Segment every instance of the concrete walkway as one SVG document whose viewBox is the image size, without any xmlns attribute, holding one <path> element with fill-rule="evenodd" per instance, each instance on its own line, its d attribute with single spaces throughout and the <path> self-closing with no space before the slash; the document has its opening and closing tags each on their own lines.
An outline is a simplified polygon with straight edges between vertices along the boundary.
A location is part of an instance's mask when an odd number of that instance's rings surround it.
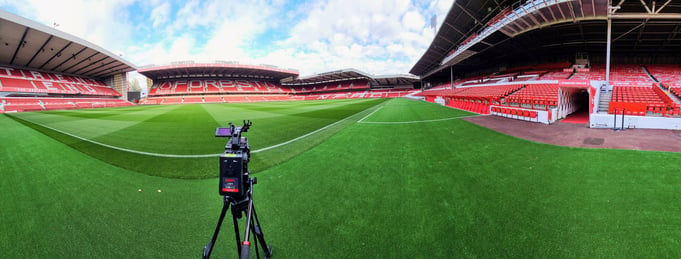
<svg viewBox="0 0 681 259">
<path fill-rule="evenodd" d="M 497 116 L 480 116 L 465 118 L 465 120 L 496 131 L 520 138 L 543 143 L 565 146 L 593 148 L 606 148 L 660 151 L 681 152 L 681 130 L 634 129 L 628 129 L 624 131 L 614 131 L 610 129 L 595 129 L 587 128 L 586 125 L 565 123 L 558 122 L 552 125 L 548 125 L 505 118 Z"/>
</svg>

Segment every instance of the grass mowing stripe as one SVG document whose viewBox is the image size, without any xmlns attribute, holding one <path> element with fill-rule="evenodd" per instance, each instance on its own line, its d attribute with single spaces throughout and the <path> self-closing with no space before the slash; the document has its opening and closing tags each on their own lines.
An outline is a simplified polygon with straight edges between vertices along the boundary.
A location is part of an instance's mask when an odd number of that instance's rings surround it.
<svg viewBox="0 0 681 259">
<path fill-rule="evenodd" d="M 60 141 L 84 153 L 113 165 L 149 175 L 155 175 L 164 177 L 190 179 L 211 178 L 215 177 L 218 170 L 217 160 L 211 155 L 204 157 L 185 158 L 181 157 L 162 157 L 138 154 L 102 146 L 44 127 L 49 125 L 39 125 L 20 119 L 34 114 L 13 114 L 11 117 L 28 126 Z M 321 123 L 337 118 L 333 121 L 339 121 L 343 118 L 356 116 L 352 114 L 360 114 L 364 115 L 362 111 L 385 101 L 385 99 L 374 99 L 372 100 L 329 101 L 322 103 L 325 108 L 313 114 L 307 113 L 312 118 L 300 117 L 300 113 L 294 117 L 283 115 L 270 119 L 263 118 L 259 121 L 257 130 L 249 131 L 248 137 L 252 140 L 251 147 L 255 150 L 259 150 L 257 142 L 261 136 L 268 137 L 273 140 L 281 140 L 285 137 L 293 135 L 297 137 L 306 133 L 301 131 L 312 128 L 319 129 Z M 324 140 L 347 125 L 347 123 L 340 123 L 326 129 L 286 145 L 260 152 L 253 160 L 250 166 L 251 172 L 258 172 L 292 158 Z M 168 140 L 163 138 L 163 134 L 154 133 L 159 138 L 148 138 L 149 142 L 161 142 L 170 145 L 175 144 L 173 139 Z M 278 106 L 285 105 L 295 112 L 300 107 L 305 111 L 307 103 L 295 103 L 277 104 Z M 209 146 L 214 150 L 222 150 L 218 147 L 224 146 L 224 139 L 212 137 L 213 128 L 210 128 L 211 137 L 216 140 L 216 144 Z M 191 105 L 187 105 L 183 110 L 188 110 L 192 109 Z M 260 105 L 267 109 L 267 103 Z M 175 130 L 171 127 L 164 127 L 168 130 Z M 163 114 L 168 109 L 162 109 Z M 172 115 L 166 117 L 172 120 Z M 325 115 L 324 119 L 318 118 Z M 212 116 L 209 121 L 214 121 Z M 353 106 L 347 106 L 350 102 Z M 174 110 L 183 106 L 177 106 Z M 249 115 L 239 113 L 243 116 Z"/>
<path fill-rule="evenodd" d="M 678 257 L 679 236 L 681 232 L 681 205 L 675 197 L 681 194 L 681 176 L 676 165 L 664 161 L 678 161 L 678 153 L 580 149 L 538 144 L 510 137 L 461 120 L 435 122 L 426 127 L 410 124 L 386 126 L 379 124 L 357 124 L 347 128 L 311 150 L 280 166 L 264 172 L 265 180 L 258 187 L 258 197 L 269 197 L 258 204 L 277 209 L 277 215 L 297 215 L 293 218 L 268 217 L 261 220 L 280 227 L 266 233 L 273 240 L 283 240 L 286 250 L 277 254 L 284 257 L 295 257 L 301 254 L 323 254 L 325 258 L 338 258 L 352 254 L 361 254 L 366 258 L 539 257 Z M 311 240 L 301 235 L 290 235 L 290 229 L 316 237 Z M 405 114 L 404 108 L 389 113 Z M 448 115 L 450 111 L 440 110 L 440 115 Z"/>
<path fill-rule="evenodd" d="M 460 120 L 434 122 L 425 127 L 414 124 L 392 125 L 353 123 L 372 111 L 367 111 L 306 139 L 254 156 L 253 165 L 285 155 L 284 162 L 259 173 L 254 193 L 263 231 L 277 258 L 344 258 L 360 255 L 364 258 L 455 258 L 459 257 L 586 258 L 619 257 L 680 258 L 681 237 L 681 176 L 678 163 L 681 153 L 569 148 L 534 143 L 515 138 Z M 133 173 L 96 160 L 45 136 L 58 133 L 45 129 L 43 135 L 0 114 L 0 139 L 0 187 L 4 195 L 0 200 L 0 250 L 9 258 L 186 258 L 197 257 L 212 234 L 222 201 L 217 194 L 215 179 L 199 180 L 166 179 Z M 459 112 L 438 106 L 392 100 L 368 119 L 386 121 L 431 119 L 449 117 Z M 214 254 L 216 258 L 236 255 L 230 221 L 224 224 Z"/>
<path fill-rule="evenodd" d="M 470 116 L 455 117 L 449 118 L 436 119 L 426 120 L 406 121 L 389 122 L 375 121 L 363 122 L 365 121 L 360 121 L 357 123 L 374 124 L 412 124 L 416 123 L 435 122 L 453 120 L 471 117 L 486 116 L 490 116 L 488 115 L 472 115 Z"/>
<path fill-rule="evenodd" d="M 314 134 L 327 129 L 345 121 L 354 116 L 352 115 L 343 119 L 321 128 L 306 134 L 282 143 L 268 147 L 263 148 L 252 151 L 252 153 L 256 153 L 269 150 L 271 149 L 280 147 L 291 143 L 307 137 Z M 360 121 L 375 112 L 381 108 L 380 103 L 376 109 L 363 118 Z M 377 106 L 373 106 L 361 111 L 355 114 L 358 114 L 370 109 L 371 109 Z"/>
<path fill-rule="evenodd" d="M 19 119 L 34 124 L 60 133 L 71 137 L 97 145 L 116 150 L 126 152 L 142 155 L 152 156 L 156 157 L 179 158 L 197 158 L 214 157 L 220 154 L 213 154 L 191 155 L 167 154 L 154 153 L 135 150 L 128 149 L 110 145 L 99 142 L 89 139 L 78 136 L 43 124 L 32 121 L 22 118 Z"/>
<path fill-rule="evenodd" d="M 72 134 L 46 125 L 22 118 L 22 120 L 29 122 L 60 133 L 71 137 L 104 147 L 126 152 L 142 155 L 171 158 L 198 158 L 217 157 L 223 153 L 191 155 L 171 154 L 166 154 L 147 152 L 118 147 L 99 142 Z M 257 153 L 280 147 L 302 139 L 336 125 L 352 117 L 352 115 L 321 128 L 285 142 L 251 151 L 253 153 Z M 357 114 L 372 108 L 376 106 L 374 106 L 355 113 Z M 377 107 L 370 115 L 381 107 Z"/>
</svg>

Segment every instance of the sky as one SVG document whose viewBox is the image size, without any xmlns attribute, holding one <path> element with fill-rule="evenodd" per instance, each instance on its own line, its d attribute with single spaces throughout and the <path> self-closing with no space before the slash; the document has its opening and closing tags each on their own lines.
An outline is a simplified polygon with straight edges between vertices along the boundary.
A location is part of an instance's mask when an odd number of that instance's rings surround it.
<svg viewBox="0 0 681 259">
<path fill-rule="evenodd" d="M 173 61 L 193 60 L 198 63 L 210 63 L 216 60 L 235 61 L 245 64 L 266 64 L 299 70 L 301 76 L 348 68 L 355 68 L 375 75 L 396 74 L 406 74 L 426 50 L 436 34 L 431 27 L 431 16 L 436 15 L 438 29 L 454 0 L 243 0 L 205 0 L 171 1 L 149 0 L 0 0 L 0 8 L 77 36 L 119 55 L 139 67 L 154 64 L 167 64 Z"/>
</svg>

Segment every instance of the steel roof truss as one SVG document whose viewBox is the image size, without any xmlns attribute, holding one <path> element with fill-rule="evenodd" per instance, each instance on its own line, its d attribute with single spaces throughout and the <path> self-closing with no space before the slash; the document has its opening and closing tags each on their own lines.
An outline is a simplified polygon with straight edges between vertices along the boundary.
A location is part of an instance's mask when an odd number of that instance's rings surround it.
<svg viewBox="0 0 681 259">
<path fill-rule="evenodd" d="M 455 0 L 455 5 L 459 7 L 465 13 L 476 22 L 479 24 L 483 24 L 473 15 L 464 7 L 457 2 Z"/>
<path fill-rule="evenodd" d="M 116 72 L 121 69 L 116 70 L 116 68 L 127 66 L 125 64 L 121 63 L 119 63 L 119 64 L 109 68 L 103 70 L 99 72 L 93 73 L 92 74 L 93 77 L 103 77 L 112 75 L 116 73 Z M 113 70 L 111 71 L 106 71 L 108 70 Z"/>
<path fill-rule="evenodd" d="M 635 30 L 639 28 L 645 24 L 643 23 L 642 23 L 638 25 L 629 30 L 622 34 L 612 40 L 612 42 L 614 42 L 625 36 Z"/>
<path fill-rule="evenodd" d="M 539 26 L 537 27 L 541 28 L 543 27 L 541 22 L 537 20 L 537 19 L 533 14 L 529 13 L 528 14 L 527 16 L 535 23 L 535 26 Z"/>
<path fill-rule="evenodd" d="M 108 69 L 105 67 L 116 62 L 116 60 L 113 60 L 113 61 L 106 63 L 102 64 L 101 66 L 95 67 L 85 72 L 82 73 L 84 74 L 88 74 L 88 75 L 92 72 L 98 70 L 96 69 L 100 69 L 104 68 L 104 70 Z"/>
<path fill-rule="evenodd" d="M 79 73 L 79 71 L 80 71 L 98 63 L 108 58 L 109 57 L 105 55 L 104 57 L 98 60 L 75 71 L 74 70 L 74 74 Z"/>
<path fill-rule="evenodd" d="M 595 0 L 590 1 L 592 2 L 592 13 L 593 11 L 592 15 L 595 16 L 596 16 L 596 9 Z"/>
<path fill-rule="evenodd" d="M 638 33 L 637 38 L 637 39 L 634 45 L 634 49 L 636 49 L 637 48 L 639 43 L 641 42 L 641 38 L 644 30 L 645 30 L 646 25 L 648 21 L 648 19 L 646 19 L 642 24 L 642 25 Z"/>
<path fill-rule="evenodd" d="M 553 10 L 553 6 L 549 6 L 551 7 L 547 8 L 551 15 L 554 21 L 558 19 L 557 18 Z M 546 0 L 544 0 L 544 2 L 548 7 L 548 2 L 547 4 Z"/>
<path fill-rule="evenodd" d="M 86 61 L 90 59 L 98 54 L 100 54 L 99 52 L 95 52 L 95 53 L 91 55 L 84 59 L 83 59 L 70 67 L 62 71 L 67 71 L 71 69 L 85 61 Z"/>
<path fill-rule="evenodd" d="M 641 3 L 648 13 L 650 14 L 654 13 L 651 10 L 643 0 L 640 0 Z"/>
<path fill-rule="evenodd" d="M 618 10 L 621 6 L 625 1 L 626 0 L 622 0 L 618 3 L 619 4 L 615 6 Z"/>
<path fill-rule="evenodd" d="M 49 35 L 49 36 L 45 42 L 42 45 L 36 52 L 33 56 L 33 57 L 24 65 L 28 67 L 32 62 L 38 55 L 41 51 L 44 51 L 45 46 L 48 44 L 53 37 L 53 35 Z"/>
<path fill-rule="evenodd" d="M 537 12 L 541 17 L 543 20 L 543 22 L 547 22 L 549 21 L 545 15 L 544 14 L 543 10 L 538 10 Z"/>
<path fill-rule="evenodd" d="M 659 13 L 662 9 L 664 9 L 667 5 L 668 4 L 672 1 L 671 0 L 667 0 L 659 9 L 655 10 L 655 14 Z"/>
<path fill-rule="evenodd" d="M 70 60 L 73 59 L 75 60 L 77 56 L 87 49 L 88 49 L 87 47 L 83 47 L 81 50 L 74 54 L 72 54 L 72 57 L 65 60 L 61 63 L 51 69 L 52 70 L 56 70 L 64 64 Z"/>
<path fill-rule="evenodd" d="M 568 2 L 567 5 L 568 3 L 569 12 L 574 23 L 578 22 L 577 21 L 574 10 L 574 6 L 573 6 L 572 2 Z"/>
<path fill-rule="evenodd" d="M 10 62 L 10 64 L 14 65 L 13 64 L 15 59 L 19 51 L 19 49 L 25 45 L 24 40 L 25 42 L 25 38 L 29 29 L 30 28 L 26 27 L 19 43 L 16 48 L 12 58 Z"/>
<path fill-rule="evenodd" d="M 558 4 L 560 5 L 556 5 L 556 6 L 558 9 L 562 17 L 562 19 L 566 19 L 568 18 L 563 11 L 562 6 L 561 8 L 562 4 Z"/>
<path fill-rule="evenodd" d="M 44 67 L 45 66 L 50 62 L 56 57 L 59 57 L 64 54 L 62 52 L 67 48 L 73 43 L 72 41 L 68 41 L 68 42 L 63 48 L 53 55 L 52 56 L 52 57 L 47 60 L 44 64 L 39 67 L 39 69 L 43 69 Z"/>
</svg>

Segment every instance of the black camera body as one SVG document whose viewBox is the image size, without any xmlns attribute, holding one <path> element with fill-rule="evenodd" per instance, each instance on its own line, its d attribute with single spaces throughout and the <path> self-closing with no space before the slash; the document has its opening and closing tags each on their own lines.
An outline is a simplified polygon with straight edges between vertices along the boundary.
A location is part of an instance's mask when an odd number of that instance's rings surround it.
<svg viewBox="0 0 681 259">
<path fill-rule="evenodd" d="M 230 122 L 228 128 L 216 128 L 216 137 L 228 137 L 229 139 L 225 147 L 225 151 L 219 156 L 220 164 L 220 176 L 219 191 L 220 195 L 231 197 L 238 200 L 245 197 L 250 187 L 248 183 L 249 177 L 248 164 L 250 157 L 250 149 L 247 138 L 241 136 L 242 133 L 247 132 L 252 123 L 250 120 L 243 122 L 243 126 L 237 127 Z"/>
</svg>

